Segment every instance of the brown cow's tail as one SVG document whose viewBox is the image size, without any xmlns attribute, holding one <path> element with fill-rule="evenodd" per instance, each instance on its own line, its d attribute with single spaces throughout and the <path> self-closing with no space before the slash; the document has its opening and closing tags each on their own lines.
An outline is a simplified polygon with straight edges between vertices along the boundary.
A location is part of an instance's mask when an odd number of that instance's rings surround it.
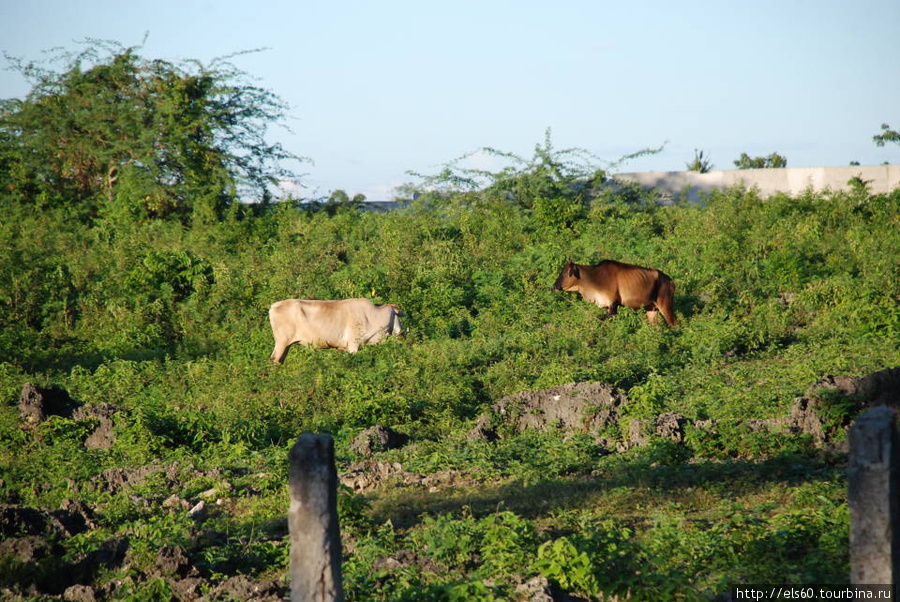
<svg viewBox="0 0 900 602">
<path fill-rule="evenodd" d="M 673 302 L 675 291 L 675 286 L 673 280 L 666 275 L 660 272 L 660 279 L 656 299 L 656 306 L 659 309 L 668 325 L 673 327 L 678 325 L 675 316 L 673 308 Z"/>
</svg>

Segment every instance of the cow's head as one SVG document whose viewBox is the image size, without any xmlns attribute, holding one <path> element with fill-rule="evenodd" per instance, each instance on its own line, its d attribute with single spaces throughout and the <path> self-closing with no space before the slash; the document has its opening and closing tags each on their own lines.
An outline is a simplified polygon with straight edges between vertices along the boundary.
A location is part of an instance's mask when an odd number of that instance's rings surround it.
<svg viewBox="0 0 900 602">
<path fill-rule="evenodd" d="M 390 321 L 387 330 L 389 334 L 396 335 L 402 334 L 403 330 L 399 318 L 405 316 L 404 312 L 395 304 L 386 304 L 386 307 L 390 308 L 391 312 Z"/>
<path fill-rule="evenodd" d="M 568 260 L 567 260 L 560 273 L 552 289 L 555 291 L 561 291 L 570 290 L 580 280 L 580 266 Z"/>
</svg>

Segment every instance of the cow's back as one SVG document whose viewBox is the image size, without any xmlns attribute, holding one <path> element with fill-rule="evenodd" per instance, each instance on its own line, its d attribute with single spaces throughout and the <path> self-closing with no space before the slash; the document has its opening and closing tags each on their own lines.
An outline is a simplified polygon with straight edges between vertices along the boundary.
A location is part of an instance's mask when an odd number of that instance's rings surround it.
<svg viewBox="0 0 900 602">
<path fill-rule="evenodd" d="M 583 288 L 589 296 L 599 299 L 615 301 L 628 307 L 637 308 L 655 301 L 661 283 L 671 280 L 667 275 L 658 270 L 612 260 L 605 260 L 594 266 L 587 266 L 581 270 L 585 281 Z"/>
<path fill-rule="evenodd" d="M 354 345 L 368 329 L 375 307 L 369 299 L 361 298 L 338 300 L 310 300 L 290 299 L 274 303 L 270 309 L 270 320 L 276 339 L 283 338 L 291 343 L 305 344 L 320 348 L 336 348 L 346 350 Z"/>
<path fill-rule="evenodd" d="M 664 279 L 668 280 L 667 276 L 658 270 L 627 264 L 618 265 L 617 280 L 620 296 L 623 305 L 630 306 L 640 305 L 655 300 L 660 283 Z"/>
<path fill-rule="evenodd" d="M 342 301 L 288 299 L 274 303 L 269 309 L 270 321 L 275 338 L 283 340 L 289 344 L 297 343 L 311 345 L 317 347 L 343 347 L 345 344 L 347 316 L 353 310 Z"/>
<path fill-rule="evenodd" d="M 577 292 L 587 301 L 608 309 L 609 314 L 615 315 L 617 307 L 624 306 L 634 309 L 646 309 L 649 322 L 656 323 L 657 313 L 662 313 L 667 324 L 674 326 L 676 322 L 672 306 L 674 291 L 674 284 L 669 276 L 658 270 L 620 262 L 613 260 L 605 260 L 593 266 L 577 264 L 567 260 L 552 290 Z"/>
<path fill-rule="evenodd" d="M 400 333 L 400 324 L 396 317 L 402 314 L 395 305 L 376 305 L 364 298 L 340 300 L 310 300 L 290 299 L 274 303 L 270 306 L 269 315 L 275 342 L 272 358 L 277 364 L 283 361 L 289 347 L 296 343 L 307 345 L 317 348 L 333 348 L 355 353 L 362 345 L 376 343 L 388 335 Z"/>
</svg>

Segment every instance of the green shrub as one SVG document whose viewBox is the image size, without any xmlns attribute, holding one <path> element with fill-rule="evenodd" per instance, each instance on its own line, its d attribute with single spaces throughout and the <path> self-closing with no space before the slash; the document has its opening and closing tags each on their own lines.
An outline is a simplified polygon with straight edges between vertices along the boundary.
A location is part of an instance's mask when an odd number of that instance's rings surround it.
<svg viewBox="0 0 900 602">
<path fill-rule="evenodd" d="M 188 251 L 158 251 L 154 250 L 147 253 L 138 265 L 129 272 L 125 279 L 125 285 L 135 294 L 150 300 L 170 298 L 177 302 L 185 299 L 197 290 L 202 290 L 211 285 L 213 281 L 213 266 L 207 261 L 194 255 Z"/>
<path fill-rule="evenodd" d="M 569 535 L 541 543 L 533 566 L 540 574 L 557 584 L 562 590 L 592 597 L 625 595 L 629 588 L 630 574 L 635 570 L 630 530 L 609 521 L 592 525 L 587 532 Z"/>
</svg>

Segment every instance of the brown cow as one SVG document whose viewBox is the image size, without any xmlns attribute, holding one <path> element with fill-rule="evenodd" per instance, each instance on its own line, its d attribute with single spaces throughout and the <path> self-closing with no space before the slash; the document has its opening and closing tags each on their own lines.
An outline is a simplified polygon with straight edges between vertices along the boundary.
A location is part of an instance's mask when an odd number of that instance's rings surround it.
<svg viewBox="0 0 900 602">
<path fill-rule="evenodd" d="M 648 321 L 655 324 L 657 320 L 657 313 L 661 312 L 667 324 L 676 327 L 676 321 L 672 306 L 674 291 L 674 284 L 670 277 L 658 270 L 646 268 L 611 260 L 605 260 L 593 266 L 575 264 L 567 261 L 553 287 L 553 291 L 570 291 L 579 292 L 583 299 L 608 309 L 609 315 L 615 315 L 619 306 L 646 310 Z"/>
<path fill-rule="evenodd" d="M 402 328 L 399 319 L 403 314 L 395 304 L 376 305 L 364 298 L 339 300 L 306 300 L 290 299 L 276 302 L 269 308 L 269 316 L 275 342 L 275 346 L 270 359 L 276 363 L 282 363 L 290 346 L 296 343 L 306 344 L 316 348 L 333 348 L 355 353 L 362 345 L 378 343 L 387 336 L 402 333 Z"/>
</svg>

